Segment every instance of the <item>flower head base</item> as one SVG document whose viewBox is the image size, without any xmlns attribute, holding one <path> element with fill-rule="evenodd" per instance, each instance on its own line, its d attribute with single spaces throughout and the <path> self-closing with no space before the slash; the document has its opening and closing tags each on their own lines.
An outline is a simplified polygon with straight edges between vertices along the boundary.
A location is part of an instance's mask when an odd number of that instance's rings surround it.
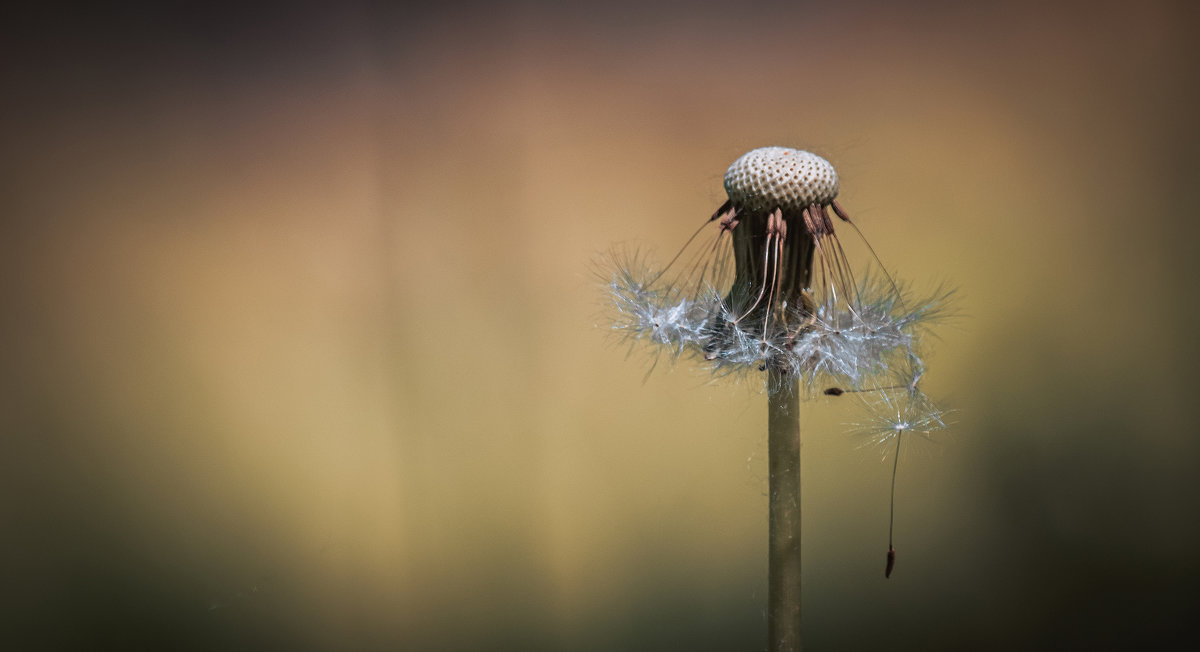
<svg viewBox="0 0 1200 652">
<path fill-rule="evenodd" d="M 782 147 L 763 147 L 746 153 L 731 164 L 724 177 L 724 185 L 731 202 L 745 210 L 763 210 L 770 212 L 777 207 L 792 212 L 799 212 L 811 204 L 828 205 L 836 198 L 838 191 L 838 177 L 832 165 L 823 158 L 806 151 Z"/>
</svg>

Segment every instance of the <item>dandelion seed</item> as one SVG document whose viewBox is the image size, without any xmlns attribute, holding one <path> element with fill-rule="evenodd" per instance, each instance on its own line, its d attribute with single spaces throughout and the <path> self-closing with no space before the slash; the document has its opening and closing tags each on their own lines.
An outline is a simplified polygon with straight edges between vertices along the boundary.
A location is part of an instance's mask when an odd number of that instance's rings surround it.
<svg viewBox="0 0 1200 652">
<path fill-rule="evenodd" d="M 859 430 L 866 435 L 869 441 L 880 445 L 895 441 L 889 502 L 888 548 L 885 578 L 889 578 L 895 566 L 896 556 L 894 545 L 895 508 L 896 485 L 901 446 L 905 433 L 926 437 L 931 433 L 946 428 L 944 412 L 916 388 L 923 374 L 921 369 L 910 369 L 906 375 L 897 377 L 895 383 L 871 394 L 867 402 L 872 414 L 868 421 L 860 425 Z"/>
<path fill-rule="evenodd" d="M 886 558 L 885 573 L 885 579 L 889 578 L 894 568 L 896 555 L 893 543 L 895 506 L 895 490 L 901 441 L 904 432 L 903 428 L 899 428 L 897 432 L 891 483 L 889 507 L 889 519 L 888 550 Z"/>
</svg>

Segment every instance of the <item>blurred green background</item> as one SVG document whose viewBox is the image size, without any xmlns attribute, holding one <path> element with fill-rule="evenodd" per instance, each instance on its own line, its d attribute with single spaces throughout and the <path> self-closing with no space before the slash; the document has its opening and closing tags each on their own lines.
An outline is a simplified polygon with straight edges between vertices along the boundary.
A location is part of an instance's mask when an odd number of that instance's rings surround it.
<svg viewBox="0 0 1200 652">
<path fill-rule="evenodd" d="M 154 8 L 6 10 L 0 42 L 3 220 L 0 235 L 0 491 L 3 573 L 0 646 L 9 649 L 572 650 L 759 650 L 765 646 L 766 531 L 765 400 L 754 382 L 713 384 L 686 364 L 654 371 L 605 333 L 603 293 L 590 264 L 616 242 L 669 254 L 721 201 L 724 168 L 743 151 L 770 143 L 813 149 L 838 166 L 845 204 L 888 266 L 926 290 L 943 281 L 959 288 L 959 318 L 939 330 L 924 388 L 954 410 L 952 431 L 902 455 L 898 485 L 896 574 L 883 580 L 890 464 L 843 425 L 859 417 L 848 402 L 813 400 L 804 409 L 805 629 L 810 650 L 1153 649 L 1186 634 L 1200 577 L 1196 362 L 1200 15 L 1193 3 L 667 3 L 519 4 L 279 6 L 251 10 L 165 3 Z"/>
</svg>

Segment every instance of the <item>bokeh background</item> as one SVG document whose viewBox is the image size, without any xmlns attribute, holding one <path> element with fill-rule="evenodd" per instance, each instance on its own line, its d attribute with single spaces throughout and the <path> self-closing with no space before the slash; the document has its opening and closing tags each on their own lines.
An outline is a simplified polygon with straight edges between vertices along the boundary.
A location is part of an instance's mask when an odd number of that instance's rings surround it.
<svg viewBox="0 0 1200 652">
<path fill-rule="evenodd" d="M 573 650 L 756 650 L 765 648 L 765 399 L 754 382 L 714 383 L 686 364 L 647 372 L 648 356 L 612 341 L 592 261 L 615 243 L 668 254 L 721 202 L 724 167 L 749 148 L 779 143 L 818 151 L 839 167 L 843 200 L 888 266 L 920 288 L 955 285 L 959 317 L 939 329 L 924 388 L 953 411 L 951 431 L 902 455 L 898 485 L 896 574 L 883 580 L 890 464 L 845 424 L 860 418 L 849 401 L 819 399 L 804 406 L 805 628 L 810 650 L 1155 649 L 1185 636 L 1198 605 L 1197 282 L 1199 12 L 1187 2 L 995 3 L 528 3 L 219 7 L 168 3 L 128 9 L 6 9 L 0 41 L 3 226 L 0 231 L 0 550 L 3 566 L 0 645 L 6 649 Z"/>
</svg>

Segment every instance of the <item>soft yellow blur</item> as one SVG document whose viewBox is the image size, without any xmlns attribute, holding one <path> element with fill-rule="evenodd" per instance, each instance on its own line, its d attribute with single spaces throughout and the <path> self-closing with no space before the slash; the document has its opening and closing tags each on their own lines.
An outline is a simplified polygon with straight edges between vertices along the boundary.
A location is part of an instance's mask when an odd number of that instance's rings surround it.
<svg viewBox="0 0 1200 652">
<path fill-rule="evenodd" d="M 13 504 L 42 529 L 20 540 L 33 549 L 28 574 L 61 578 L 59 523 L 76 523 L 77 543 L 135 574 L 148 568 L 202 619 L 245 610 L 319 648 L 474 649 L 483 644 L 575 649 L 605 631 L 645 628 L 647 604 L 683 604 L 654 618 L 705 618 L 753 632 L 765 585 L 765 401 L 754 384 L 709 383 L 697 370 L 663 364 L 644 382 L 647 357 L 608 336 L 594 257 L 619 242 L 669 255 L 721 201 L 723 169 L 746 149 L 772 143 L 814 149 L 840 169 L 842 198 L 885 263 L 921 289 L 943 281 L 959 289 L 958 318 L 938 331 L 925 388 L 956 411 L 952 436 L 909 449 L 900 462 L 897 578 L 883 583 L 889 465 L 841 425 L 860 418 L 849 402 L 818 400 L 805 407 L 806 616 L 817 640 L 839 641 L 835 628 L 913 600 L 919 623 L 1004 573 L 1009 562 L 988 545 L 1019 522 L 997 502 L 1005 482 L 1028 487 L 1031 457 L 1062 458 L 1047 468 L 1072 477 L 1080 443 L 1127 450 L 1147 476 L 1195 448 L 1180 425 L 1190 380 L 1174 356 L 1185 331 L 1168 299 L 1195 283 L 1177 268 L 1179 222 L 1196 210 L 1181 197 L 1178 134 L 1195 120 L 1180 82 L 1192 74 L 1178 23 L 1167 9 L 1112 6 L 1082 19 L 1071 12 L 935 12 L 775 9 L 760 19 L 728 20 L 716 10 L 632 26 L 528 8 L 497 20 L 433 21 L 430 30 L 350 22 L 340 49 L 317 65 L 301 60 L 267 84 L 176 78 L 35 119 L 36 129 L 14 136 L 24 152 L 21 201 L 8 243 L 8 423 Z M 1085 532 L 1100 524 L 1080 519 L 1095 493 L 1064 481 L 1062 515 L 1046 521 Z M 1175 520 L 1141 533 L 1147 550 L 1173 564 Z M 1117 411 L 1140 434 L 1136 448 L 1106 414 Z M 990 469 L 999 451 L 1013 457 L 1006 467 Z M 1011 560 L 1042 554 L 1039 540 Z M 1023 596 L 1019 585 L 986 590 Z"/>
</svg>

